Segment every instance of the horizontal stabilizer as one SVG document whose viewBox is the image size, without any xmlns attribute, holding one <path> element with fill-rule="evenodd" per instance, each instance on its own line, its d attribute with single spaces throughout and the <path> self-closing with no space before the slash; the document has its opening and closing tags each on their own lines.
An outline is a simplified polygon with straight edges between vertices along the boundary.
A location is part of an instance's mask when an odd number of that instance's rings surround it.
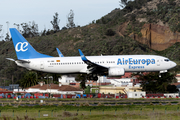
<svg viewBox="0 0 180 120">
<path fill-rule="evenodd" d="M 6 58 L 7 60 L 19 62 L 24 63 L 30 63 L 30 61 L 24 60 L 15 60 L 11 58 Z"/>
<path fill-rule="evenodd" d="M 14 59 L 10 58 L 6 58 L 6 59 L 12 61 L 16 61 Z"/>
<path fill-rule="evenodd" d="M 16 60 L 17 62 L 26 63 L 30 63 L 30 61 L 22 60 Z"/>
</svg>

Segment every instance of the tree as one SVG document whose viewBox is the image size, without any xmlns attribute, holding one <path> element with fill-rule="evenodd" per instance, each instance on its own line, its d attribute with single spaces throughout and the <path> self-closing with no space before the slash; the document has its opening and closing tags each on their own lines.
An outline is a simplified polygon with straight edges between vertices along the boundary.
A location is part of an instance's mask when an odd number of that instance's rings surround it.
<svg viewBox="0 0 180 120">
<path fill-rule="evenodd" d="M 15 26 L 17 26 L 17 29 L 20 33 L 19 29 L 19 26 L 21 25 L 14 23 Z"/>
<path fill-rule="evenodd" d="M 58 14 L 57 11 L 53 17 L 53 21 L 51 21 L 51 23 L 53 26 L 53 30 L 55 31 L 59 31 L 60 27 L 59 29 L 59 24 L 60 20 L 58 18 Z"/>
<path fill-rule="evenodd" d="M 173 89 L 175 88 L 170 84 L 177 81 L 175 77 L 176 74 L 175 73 L 165 72 L 167 73 L 162 73 L 160 78 L 159 73 L 160 72 L 151 72 L 149 73 L 137 74 L 133 74 L 133 76 L 136 76 L 138 80 L 142 81 L 141 84 L 142 90 L 143 90 L 149 93 L 158 93 L 156 92 L 163 93 L 168 93 L 174 91 L 172 92 L 177 92 L 177 89 Z"/>
<path fill-rule="evenodd" d="M 47 76 L 52 76 L 53 80 L 54 83 L 58 83 L 58 78 L 61 78 L 61 75 L 56 73 L 52 73 Z"/>
<path fill-rule="evenodd" d="M 32 21 L 32 25 L 31 26 L 30 24 L 31 32 L 33 35 L 34 36 L 38 36 L 39 35 L 38 30 L 38 24 L 35 24 L 35 21 Z"/>
<path fill-rule="evenodd" d="M 4 25 L 0 25 L 0 32 L 1 34 L 2 34 L 4 33 L 1 33 L 2 31 L 2 26 Z M 0 40 L 2 40 L 3 39 L 3 35 L 1 35 L 0 34 Z"/>
<path fill-rule="evenodd" d="M 26 38 L 28 38 L 29 37 L 30 29 L 28 24 L 26 23 L 21 23 L 22 29 L 23 27 L 22 35 Z"/>
<path fill-rule="evenodd" d="M 41 36 L 45 36 L 46 34 L 46 29 L 45 29 L 41 32 Z"/>
<path fill-rule="evenodd" d="M 22 34 L 25 38 L 29 38 L 34 37 L 39 35 L 38 30 L 38 25 L 34 23 L 36 22 L 32 21 L 32 25 L 30 21 L 29 24 L 27 23 L 21 23 L 21 25 L 23 29 Z"/>
<path fill-rule="evenodd" d="M 169 91 L 169 93 L 175 93 L 179 91 L 175 85 L 168 85 L 167 87 L 167 91 Z"/>
<path fill-rule="evenodd" d="M 6 33 L 5 41 L 10 41 L 10 37 L 8 33 Z"/>
<path fill-rule="evenodd" d="M 130 0 L 120 0 L 119 2 L 120 4 L 119 5 L 123 8 L 127 6 L 129 1 L 132 1 Z"/>
<path fill-rule="evenodd" d="M 111 29 L 107 29 L 106 33 L 104 33 L 108 36 L 113 36 L 117 33 Z"/>
<path fill-rule="evenodd" d="M 25 73 L 20 81 L 20 86 L 23 88 L 25 88 L 33 86 L 37 84 L 38 84 L 37 75 L 36 77 L 36 72 L 30 71 L 29 71 Z"/>
<path fill-rule="evenodd" d="M 83 90 L 86 88 L 85 81 L 86 83 L 86 75 L 84 74 L 78 74 L 76 77 L 76 81 L 81 81 L 80 86 Z"/>
<path fill-rule="evenodd" d="M 74 20 L 74 14 L 73 10 L 70 10 L 70 12 L 67 17 L 68 21 L 67 25 L 65 25 L 69 28 L 74 28 L 75 27 Z"/>
</svg>

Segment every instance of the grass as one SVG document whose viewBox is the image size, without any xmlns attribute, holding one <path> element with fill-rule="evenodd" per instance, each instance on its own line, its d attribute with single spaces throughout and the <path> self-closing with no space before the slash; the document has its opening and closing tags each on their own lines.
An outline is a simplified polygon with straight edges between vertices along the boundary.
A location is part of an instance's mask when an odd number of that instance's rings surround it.
<svg viewBox="0 0 180 120">
<path fill-rule="evenodd" d="M 31 120 L 35 119 L 40 120 L 48 119 L 49 120 L 53 119 L 72 120 L 81 120 L 85 119 L 90 120 L 90 119 L 95 120 L 102 119 L 107 120 L 111 119 L 112 120 L 117 120 L 137 119 L 135 120 L 148 119 L 146 120 L 154 119 L 158 120 L 165 119 L 178 119 L 180 116 L 180 108 L 179 99 L 175 98 L 170 98 L 162 99 L 158 98 L 148 99 L 126 99 L 104 98 L 100 98 L 102 99 L 97 98 L 93 99 L 87 98 L 83 98 L 81 99 L 43 99 L 44 103 L 39 104 L 41 99 L 22 99 L 18 101 L 11 99 L 1 99 L 0 104 L 0 119 L 16 119 L 18 120 L 23 119 L 27 119 Z"/>
<path fill-rule="evenodd" d="M 20 106 L 16 107 L 10 106 L 6 105 L 8 106 L 0 107 L 0 119 L 25 119 L 26 117 L 29 119 L 35 119 L 40 120 L 49 119 L 47 120 L 56 119 L 77 120 L 81 120 L 85 119 L 90 120 L 101 120 L 99 119 L 110 120 L 108 119 L 115 120 L 134 119 L 139 120 L 148 119 L 146 120 L 154 119 L 159 120 L 168 119 L 172 119 L 174 120 L 179 119 L 180 115 L 180 105 L 127 105 L 109 106 L 103 105 L 105 106 L 66 106 L 68 105 L 56 106 L 51 105 L 43 106 L 32 106 L 34 107 L 26 106 Z"/>
</svg>

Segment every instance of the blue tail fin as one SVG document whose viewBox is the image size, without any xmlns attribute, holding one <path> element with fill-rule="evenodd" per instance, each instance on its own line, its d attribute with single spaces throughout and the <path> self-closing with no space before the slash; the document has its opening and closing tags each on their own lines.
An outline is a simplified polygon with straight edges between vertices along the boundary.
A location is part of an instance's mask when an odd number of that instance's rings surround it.
<svg viewBox="0 0 180 120">
<path fill-rule="evenodd" d="M 13 42 L 17 57 L 20 61 L 20 59 L 24 59 L 39 58 L 45 58 L 50 57 L 52 56 L 45 55 L 38 52 L 33 48 L 23 36 L 19 33 L 17 29 L 13 28 L 10 28 L 10 31 Z"/>
</svg>

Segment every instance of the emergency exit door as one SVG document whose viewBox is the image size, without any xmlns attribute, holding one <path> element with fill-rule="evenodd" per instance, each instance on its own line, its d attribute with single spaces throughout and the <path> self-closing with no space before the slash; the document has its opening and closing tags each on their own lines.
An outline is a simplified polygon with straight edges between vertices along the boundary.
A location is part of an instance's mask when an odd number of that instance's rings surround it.
<svg viewBox="0 0 180 120">
<path fill-rule="evenodd" d="M 44 61 L 41 61 L 40 64 L 40 69 L 44 69 Z"/>
</svg>

